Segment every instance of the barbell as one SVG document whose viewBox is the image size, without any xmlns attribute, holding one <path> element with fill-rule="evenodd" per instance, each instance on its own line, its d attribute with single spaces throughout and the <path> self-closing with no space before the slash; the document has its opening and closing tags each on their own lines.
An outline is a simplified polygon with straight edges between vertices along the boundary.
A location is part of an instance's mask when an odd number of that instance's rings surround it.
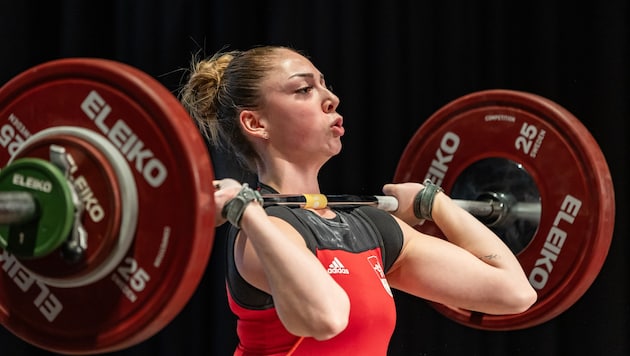
<svg viewBox="0 0 630 356">
<path fill-rule="evenodd" d="M 66 354 L 93 354 L 121 350 L 148 339 L 171 321 L 190 299 L 206 268 L 214 240 L 213 168 L 204 140 L 177 98 L 151 76 L 126 64 L 103 59 L 73 58 L 50 61 L 22 72 L 0 89 L 0 192 L 0 323 L 16 336 L 43 349 Z M 432 180 L 464 208 L 496 232 L 516 254 L 539 298 L 535 305 L 523 314 L 502 316 L 480 314 L 430 302 L 434 308 L 456 322 L 483 330 L 510 330 L 528 328 L 550 320 L 573 305 L 594 281 L 608 253 L 614 225 L 614 190 L 606 161 L 594 138 L 572 114 L 554 102 L 531 93 L 498 89 L 473 93 L 452 101 L 436 112 L 419 128 L 405 149 L 394 174 L 393 182 Z M 392 212 L 398 206 L 394 197 L 345 195 L 278 195 L 264 195 L 265 205 L 277 204 L 310 208 L 372 205 Z M 443 238 L 436 225 L 427 222 L 415 228 Z"/>
</svg>

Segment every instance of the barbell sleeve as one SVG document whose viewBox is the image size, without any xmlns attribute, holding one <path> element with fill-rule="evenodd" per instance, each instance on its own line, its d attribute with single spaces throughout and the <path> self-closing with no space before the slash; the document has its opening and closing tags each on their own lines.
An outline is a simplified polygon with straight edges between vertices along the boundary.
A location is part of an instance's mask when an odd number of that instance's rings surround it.
<svg viewBox="0 0 630 356">
<path fill-rule="evenodd" d="M 12 191 L 10 192 L 0 192 L 0 224 L 5 225 L 17 224 L 27 222 L 36 216 L 37 209 L 35 200 L 31 194 L 27 192 Z"/>
<path fill-rule="evenodd" d="M 541 210 L 540 203 L 535 203 L 517 202 L 510 204 L 499 201 L 489 200 L 478 200 L 480 201 L 452 199 L 454 202 L 469 213 L 488 225 L 493 225 L 503 220 L 506 216 L 510 216 L 536 223 L 539 223 Z"/>
</svg>

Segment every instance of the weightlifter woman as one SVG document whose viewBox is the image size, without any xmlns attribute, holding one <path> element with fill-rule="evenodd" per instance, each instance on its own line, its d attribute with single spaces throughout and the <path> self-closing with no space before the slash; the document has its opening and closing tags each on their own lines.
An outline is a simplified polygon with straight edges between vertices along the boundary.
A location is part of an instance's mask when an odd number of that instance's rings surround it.
<svg viewBox="0 0 630 356">
<path fill-rule="evenodd" d="M 265 45 L 244 51 L 220 52 L 208 59 L 193 61 L 187 82 L 180 93 L 180 99 L 212 144 L 225 144 L 244 165 L 257 173 L 258 187 L 250 187 L 231 179 L 216 180 L 215 202 L 218 213 L 216 227 L 228 220 L 233 225 L 229 234 L 227 286 L 230 307 L 238 318 L 237 331 L 240 340 L 235 355 L 333 354 L 386 355 L 397 317 L 391 288 L 442 304 L 490 314 L 512 314 L 524 312 L 536 301 L 537 295 L 529 283 L 517 259 L 506 245 L 482 223 L 457 205 L 433 183 L 386 184 L 382 191 L 399 199 L 399 209 L 392 214 L 369 206 L 344 209 L 295 209 L 282 206 L 262 207 L 260 193 L 303 194 L 320 192 L 318 177 L 321 167 L 342 149 L 341 138 L 344 134 L 343 117 L 336 111 L 340 100 L 326 85 L 323 75 L 306 56 L 291 48 Z M 431 219 L 442 231 L 449 241 L 420 233 L 413 226 L 424 219 Z"/>
</svg>

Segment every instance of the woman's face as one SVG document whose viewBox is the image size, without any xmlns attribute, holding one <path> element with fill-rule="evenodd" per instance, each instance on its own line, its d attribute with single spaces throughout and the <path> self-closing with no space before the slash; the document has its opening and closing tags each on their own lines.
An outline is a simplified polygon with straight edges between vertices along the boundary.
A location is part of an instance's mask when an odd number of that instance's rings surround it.
<svg viewBox="0 0 630 356">
<path fill-rule="evenodd" d="M 327 88 L 323 76 L 309 60 L 301 55 L 292 51 L 283 49 L 278 51 L 278 57 L 276 69 L 270 73 L 262 85 L 264 100 L 263 108 L 260 112 L 261 118 L 265 123 L 269 137 L 270 148 L 290 159 L 317 159 L 325 161 L 341 151 L 341 137 L 344 133 L 342 116 L 336 112 L 340 99 Z"/>
</svg>

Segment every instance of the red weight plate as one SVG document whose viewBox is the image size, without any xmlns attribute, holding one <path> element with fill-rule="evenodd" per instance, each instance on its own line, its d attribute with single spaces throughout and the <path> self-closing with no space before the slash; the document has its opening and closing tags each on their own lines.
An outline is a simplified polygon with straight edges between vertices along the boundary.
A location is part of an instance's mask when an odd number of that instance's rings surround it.
<svg viewBox="0 0 630 356">
<path fill-rule="evenodd" d="M 473 313 L 431 302 L 438 311 L 455 321 L 474 328 L 494 330 L 524 329 L 546 322 L 568 309 L 586 292 L 600 271 L 608 252 L 614 227 L 615 204 L 612 179 L 605 159 L 596 141 L 579 120 L 564 108 L 545 98 L 529 93 L 507 90 L 488 90 L 470 94 L 453 101 L 436 112 L 417 131 L 403 152 L 394 177 L 395 182 L 420 181 L 428 178 L 441 185 L 449 195 L 461 172 L 477 162 L 491 158 L 499 158 L 519 163 L 530 174 L 539 192 L 542 212 L 537 229 L 531 240 L 517 255 L 532 285 L 538 291 L 538 301 L 527 311 L 519 315 L 498 316 Z M 433 223 L 425 223 L 419 230 L 444 237 Z"/>
<path fill-rule="evenodd" d="M 132 171 L 138 196 L 138 209 L 135 235 L 127 252 L 109 275 L 88 285 L 64 288 L 49 285 L 4 251 L 0 251 L 0 322 L 13 333 L 24 340 L 45 349 L 66 354 L 91 354 L 108 352 L 130 347 L 152 336 L 172 320 L 188 301 L 204 273 L 214 240 L 213 172 L 209 156 L 202 138 L 194 124 L 176 98 L 156 80 L 142 71 L 121 63 L 102 59 L 74 58 L 45 63 L 22 73 L 0 88 L 0 163 L 4 165 L 29 138 L 44 130 L 64 126 L 86 129 L 104 137 L 122 154 Z M 89 181 L 90 187 L 106 191 L 116 185 L 105 181 Z M 102 156 L 92 155 L 95 160 L 103 160 Z M 110 185 L 110 188 L 95 188 L 100 185 Z M 87 149 L 79 144 L 77 150 Z"/>
</svg>

